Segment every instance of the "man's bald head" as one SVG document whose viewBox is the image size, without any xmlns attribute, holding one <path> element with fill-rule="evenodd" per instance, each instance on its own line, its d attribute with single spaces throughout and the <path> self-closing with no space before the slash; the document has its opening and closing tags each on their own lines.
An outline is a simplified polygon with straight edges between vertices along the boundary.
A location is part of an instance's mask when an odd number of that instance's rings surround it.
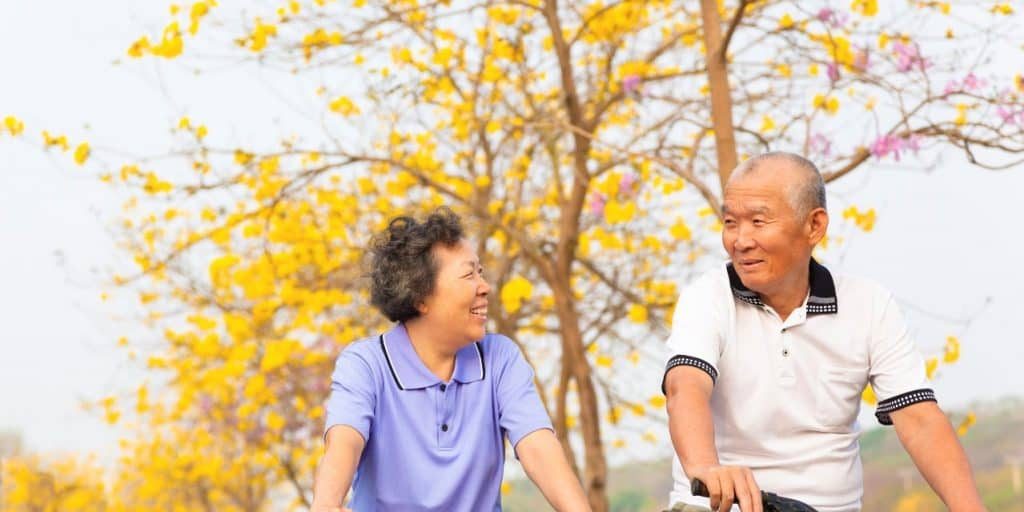
<svg viewBox="0 0 1024 512">
<path fill-rule="evenodd" d="M 779 178 L 785 180 L 780 184 L 785 187 L 791 205 L 799 217 L 803 217 L 816 208 L 826 209 L 826 196 L 823 178 L 815 165 L 809 160 L 797 154 L 779 151 L 765 153 L 754 157 L 740 164 L 731 174 L 729 178 L 730 183 L 751 175 L 763 172 L 776 172 L 787 175 Z M 765 164 L 783 164 L 783 168 L 773 165 Z"/>
</svg>

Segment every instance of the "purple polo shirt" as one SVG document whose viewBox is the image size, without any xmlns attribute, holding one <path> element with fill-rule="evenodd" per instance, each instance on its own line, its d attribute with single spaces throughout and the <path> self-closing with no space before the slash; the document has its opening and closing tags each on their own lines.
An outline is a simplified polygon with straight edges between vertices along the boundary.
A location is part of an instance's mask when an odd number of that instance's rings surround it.
<svg viewBox="0 0 1024 512">
<path fill-rule="evenodd" d="M 350 344 L 339 356 L 332 378 L 332 391 L 326 405 L 326 430 L 336 425 L 349 425 L 361 433 L 366 442 L 354 480 L 351 507 L 355 512 L 393 511 L 398 512 L 444 511 L 448 512 L 500 510 L 500 486 L 503 474 L 506 434 L 513 448 L 528 433 L 552 426 L 533 385 L 533 372 L 514 342 L 499 334 L 489 334 L 457 352 L 452 380 L 446 384 L 428 370 L 412 347 L 404 324 L 398 324 L 387 333 Z"/>
</svg>

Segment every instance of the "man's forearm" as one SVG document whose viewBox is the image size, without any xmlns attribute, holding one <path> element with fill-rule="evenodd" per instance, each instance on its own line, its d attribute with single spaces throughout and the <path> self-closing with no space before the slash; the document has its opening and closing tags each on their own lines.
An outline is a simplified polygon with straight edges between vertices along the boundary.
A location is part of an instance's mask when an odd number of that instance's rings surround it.
<svg viewBox="0 0 1024 512">
<path fill-rule="evenodd" d="M 687 474 L 692 476 L 697 468 L 719 465 L 719 461 L 714 441 L 714 430 L 710 405 L 699 389 L 683 388 L 671 393 L 667 402 L 670 436 L 675 450 Z"/>
<path fill-rule="evenodd" d="M 958 440 L 954 431 L 948 420 L 936 404 L 930 402 L 916 404 L 891 414 L 898 437 L 924 478 L 952 512 L 984 510 L 972 474 L 968 459 Z"/>
</svg>

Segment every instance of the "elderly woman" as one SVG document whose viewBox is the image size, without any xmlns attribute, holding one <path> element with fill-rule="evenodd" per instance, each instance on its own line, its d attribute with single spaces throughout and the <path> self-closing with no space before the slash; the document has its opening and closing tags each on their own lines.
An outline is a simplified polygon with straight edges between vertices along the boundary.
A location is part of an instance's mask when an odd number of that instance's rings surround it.
<svg viewBox="0 0 1024 512">
<path fill-rule="evenodd" d="M 395 326 L 387 332 L 350 344 L 338 358 L 326 410 L 326 450 L 316 477 L 313 511 L 346 511 L 340 505 L 351 484 L 353 491 L 351 511 L 470 512 L 499 510 L 506 435 L 527 474 L 557 511 L 589 511 L 581 486 L 570 468 L 535 389 L 532 372 L 515 343 L 502 335 L 485 333 L 490 285 L 485 281 L 477 253 L 465 238 L 459 218 L 448 209 L 439 209 L 421 222 L 409 217 L 398 217 L 372 242 L 371 301 Z"/>
</svg>

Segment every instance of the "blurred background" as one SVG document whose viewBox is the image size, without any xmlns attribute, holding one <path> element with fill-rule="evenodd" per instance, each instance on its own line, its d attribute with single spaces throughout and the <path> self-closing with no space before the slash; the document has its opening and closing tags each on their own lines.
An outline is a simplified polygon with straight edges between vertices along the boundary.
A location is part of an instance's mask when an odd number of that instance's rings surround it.
<svg viewBox="0 0 1024 512">
<path fill-rule="evenodd" d="M 540 2 L 302 1 L 268 2 L 24 2 L 0 0 L 0 241 L 0 318 L 4 326 L 0 356 L 0 510 L 292 510 L 309 506 L 330 368 L 343 345 L 386 326 L 366 300 L 360 257 L 369 236 L 392 216 L 450 205 L 470 222 L 495 291 L 491 329 L 515 337 L 536 368 L 545 403 L 597 510 L 659 510 L 667 504 L 670 449 L 660 385 L 671 307 L 690 279 L 726 259 L 719 242 L 720 185 L 737 162 L 766 150 L 794 151 L 815 160 L 828 180 L 831 231 L 815 256 L 832 269 L 875 279 L 897 294 L 942 405 L 961 435 L 990 510 L 1024 510 L 1020 467 L 1024 458 L 1024 341 L 1012 322 L 1024 307 L 1024 273 L 1013 257 L 1024 252 L 1015 213 L 1024 184 L 1024 87 L 1019 2 Z M 861 415 L 866 510 L 941 510 L 894 436 L 873 420 L 874 395 L 867 388 Z M 543 510 L 546 506 L 512 460 L 502 489 L 506 510 Z M 592 491 L 606 475 L 607 493 Z"/>
</svg>

